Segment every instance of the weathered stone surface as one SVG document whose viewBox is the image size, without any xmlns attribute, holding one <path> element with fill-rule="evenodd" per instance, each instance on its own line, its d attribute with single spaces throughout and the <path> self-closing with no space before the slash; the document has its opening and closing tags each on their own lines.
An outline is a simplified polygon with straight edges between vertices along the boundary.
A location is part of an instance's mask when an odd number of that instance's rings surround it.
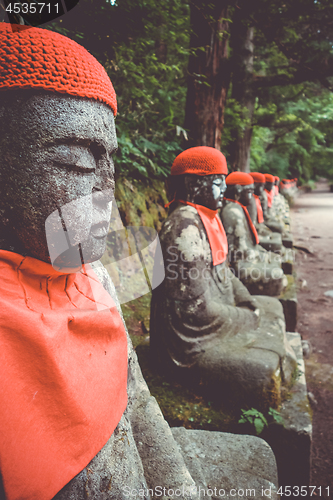
<svg viewBox="0 0 333 500">
<path fill-rule="evenodd" d="M 282 234 L 284 232 L 285 228 L 284 224 L 279 221 L 276 220 L 270 216 L 268 205 L 267 195 L 265 191 L 262 191 L 264 192 L 260 195 L 260 199 L 263 211 L 265 225 L 271 230 L 274 232 L 277 232 Z"/>
<path fill-rule="evenodd" d="M 257 294 L 275 296 L 280 294 L 284 285 L 283 276 L 283 272 L 281 268 L 281 259 L 279 255 L 267 251 L 259 245 L 255 244 L 246 218 L 243 210 L 241 206 L 235 203 L 226 201 L 225 205 L 221 212 L 221 218 L 227 235 L 229 248 L 229 253 L 231 264 L 235 271 L 237 276 L 245 285 L 252 294 Z"/>
<path fill-rule="evenodd" d="M 204 227 L 198 214 L 194 207 L 179 205 L 170 215 L 162 227 L 160 238 L 164 259 L 166 276 L 162 285 L 153 291 L 151 310 L 151 344 L 152 358 L 157 368 L 176 378 L 182 383 L 189 383 L 197 387 L 204 385 L 206 393 L 215 400 L 236 401 L 250 404 L 278 406 L 281 380 L 289 380 L 295 367 L 294 355 L 285 340 L 283 311 L 278 301 L 270 297 L 252 297 L 241 283 L 229 270 L 226 261 L 218 266 L 212 266 L 211 252 Z M 260 311 L 259 323 L 253 311 L 257 307 Z"/>
<path fill-rule="evenodd" d="M 284 291 L 280 295 L 279 299 L 283 307 L 284 314 L 286 323 L 286 332 L 294 332 L 296 331 L 298 315 L 297 310 L 298 303 L 297 302 L 297 292 L 295 280 L 294 276 L 290 274 L 286 276 L 288 281 L 288 284 Z"/>
<path fill-rule="evenodd" d="M 3 160 L 0 175 L 1 194 L 0 199 L 0 248 L 14 251 L 23 255 L 28 255 L 50 263 L 50 252 L 53 248 L 54 258 L 52 264 L 58 260 L 61 267 L 80 266 L 82 254 L 86 263 L 100 258 L 105 249 L 105 239 L 99 237 L 108 227 L 114 184 L 114 167 L 111 154 L 117 147 L 114 118 L 111 109 L 99 102 L 39 91 L 21 91 L 10 94 L 6 93 L 5 104 L 0 102 L 2 112 L 1 153 Z M 57 218 L 61 217 L 59 232 L 55 230 L 56 224 L 52 222 L 49 232 L 44 224 L 52 214 Z M 71 248 L 62 245 L 63 225 L 65 225 Z M 17 131 L 21 132 L 18 140 Z"/>
<path fill-rule="evenodd" d="M 210 431 L 192 430 L 186 430 L 182 428 L 172 428 L 172 434 L 179 445 L 186 464 L 200 491 L 202 499 L 205 491 L 205 498 L 215 500 L 225 497 L 260 499 L 265 497 L 262 490 L 268 490 L 266 498 L 270 492 L 269 498 L 274 499 L 278 498 L 277 492 L 278 486 L 275 457 L 267 443 L 261 439 L 253 436 L 244 436 Z"/>
<path fill-rule="evenodd" d="M 114 183 L 114 170 L 111 156 L 117 146 L 113 113 L 107 106 L 97 101 L 40 92 L 13 93 L 0 108 L 2 133 L 0 144 L 3 161 L 0 167 L 0 196 L 1 230 L 0 248 L 32 256 L 42 261 L 50 262 L 45 220 L 55 212 L 62 215 L 68 239 L 75 253 L 67 252 L 68 242 L 63 255 L 59 252 L 64 266 L 71 272 L 72 265 L 95 261 L 105 250 L 107 229 L 111 212 L 111 201 Z M 90 463 L 55 496 L 56 500 L 108 499 L 121 500 L 129 497 L 127 488 L 137 491 L 162 485 L 188 488 L 194 484 L 170 431 L 155 400 L 150 394 L 142 375 L 131 342 L 128 337 L 128 405 L 112 436 Z M 110 293 L 121 313 L 113 285 L 104 268 L 96 264 L 92 265 L 106 290 Z M 151 499 L 151 494 L 145 491 L 141 498 Z M 9 120 L 4 127 L 4 117 Z"/>
<path fill-rule="evenodd" d="M 266 250 L 274 252 L 280 252 L 282 248 L 282 238 L 280 234 L 272 231 L 263 223 L 258 223 L 258 218 L 256 202 L 254 196 L 253 196 L 248 207 L 248 211 L 253 222 L 257 230 L 259 238 L 259 242 L 262 247 Z"/>
<path fill-rule="evenodd" d="M 284 426 L 271 426 L 270 432 L 265 438 L 273 449 L 278 465 L 279 482 L 280 486 L 305 486 L 309 484 L 310 476 L 310 452 L 312 436 L 312 414 L 307 395 L 307 389 L 305 375 L 305 369 L 302 351 L 301 339 L 298 333 L 287 332 L 287 337 L 297 356 L 298 367 L 298 371 L 295 382 L 281 408 L 281 415 L 284 419 Z"/>
</svg>

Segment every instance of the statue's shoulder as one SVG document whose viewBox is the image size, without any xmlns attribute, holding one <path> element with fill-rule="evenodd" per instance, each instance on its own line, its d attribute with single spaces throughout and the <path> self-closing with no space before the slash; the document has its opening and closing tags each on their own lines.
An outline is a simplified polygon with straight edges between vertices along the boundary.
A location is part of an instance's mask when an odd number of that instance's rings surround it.
<svg viewBox="0 0 333 500">
<path fill-rule="evenodd" d="M 238 224 L 243 221 L 244 217 L 244 213 L 243 209 L 239 204 L 228 201 L 226 201 L 225 204 L 222 209 L 221 214 L 222 221 L 224 225 L 230 226 L 234 226 Z"/>
<path fill-rule="evenodd" d="M 192 227 L 192 230 L 201 234 L 203 230 L 203 225 L 199 215 L 196 209 L 189 205 L 183 205 L 179 204 L 169 215 L 163 224 L 159 235 L 162 240 L 166 238 L 168 239 L 173 238 L 179 237 L 183 230 L 189 228 L 187 227 Z"/>
<path fill-rule="evenodd" d="M 163 251 L 170 252 L 170 248 L 177 255 L 182 255 L 182 259 L 178 260 L 179 263 L 190 267 L 197 266 L 200 260 L 200 264 L 211 263 L 211 252 L 209 243 L 205 229 L 197 210 L 193 206 L 180 205 L 171 213 L 164 223 L 159 236 Z"/>
</svg>

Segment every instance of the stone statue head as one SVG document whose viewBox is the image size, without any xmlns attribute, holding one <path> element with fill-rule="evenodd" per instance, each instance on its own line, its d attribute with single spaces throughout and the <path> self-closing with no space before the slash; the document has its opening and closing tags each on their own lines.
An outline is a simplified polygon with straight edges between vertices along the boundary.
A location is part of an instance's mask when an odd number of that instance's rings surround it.
<svg viewBox="0 0 333 500">
<path fill-rule="evenodd" d="M 251 172 L 250 174 L 253 179 L 254 183 L 254 194 L 258 196 L 261 196 L 265 188 L 265 181 L 266 183 L 265 175 L 259 172 Z"/>
<path fill-rule="evenodd" d="M 254 182 L 254 194 L 258 196 L 261 196 L 265 188 L 265 184 L 263 183 Z"/>
<path fill-rule="evenodd" d="M 275 179 L 273 175 L 269 174 L 265 174 L 265 188 L 269 193 L 272 190 L 274 185 L 275 185 Z"/>
<path fill-rule="evenodd" d="M 226 188 L 225 175 L 217 174 L 202 176 L 191 174 L 186 174 L 182 175 L 176 176 L 170 178 L 170 192 L 173 193 L 175 200 L 183 200 L 195 204 L 204 206 L 212 210 L 216 210 L 222 207 L 223 198 Z"/>
<path fill-rule="evenodd" d="M 227 188 L 226 192 L 225 197 L 237 201 L 243 205 L 247 207 L 250 203 L 254 192 L 254 183 L 253 179 L 250 174 L 243 172 L 232 172 L 226 179 Z"/>
<path fill-rule="evenodd" d="M 31 256 L 46 262 L 52 262 L 53 266 L 64 271 L 79 267 L 84 263 L 95 261 L 104 253 L 111 211 L 111 203 L 114 187 L 114 167 L 112 157 L 117 148 L 114 115 L 116 111 L 115 94 L 111 83 L 102 66 L 82 47 L 61 35 L 40 29 L 19 27 L 13 32 L 5 26 L 0 27 L 1 50 L 0 55 L 0 153 L 2 159 L 0 169 L 0 248 Z M 23 48 L 23 57 L 9 58 L 10 54 L 21 53 Z"/>
<path fill-rule="evenodd" d="M 214 148 L 203 146 L 188 149 L 179 154 L 175 159 L 172 166 L 169 181 L 169 191 L 174 200 L 181 200 L 204 206 L 210 209 L 215 210 L 222 207 L 223 196 L 226 189 L 225 176 L 228 174 L 226 160 L 223 154 L 218 150 Z"/>
<path fill-rule="evenodd" d="M 0 167 L 0 180 L 1 248 L 37 258 L 46 262 L 50 261 L 49 249 L 50 241 L 56 246 L 59 241 L 59 267 L 80 267 L 80 261 L 91 262 L 101 257 L 104 252 L 111 211 L 111 203 L 114 187 L 114 167 L 112 157 L 117 148 L 113 111 L 103 103 L 83 98 L 38 91 L 21 91 L 1 93 L 7 104 L 0 104 L 0 124 L 1 130 L 0 153 L 3 160 Z M 57 231 L 53 234 L 47 234 L 46 222 L 51 215 L 61 222 L 61 228 L 49 228 Z M 64 234 L 69 238 L 68 251 L 61 252 L 61 239 Z"/>
</svg>

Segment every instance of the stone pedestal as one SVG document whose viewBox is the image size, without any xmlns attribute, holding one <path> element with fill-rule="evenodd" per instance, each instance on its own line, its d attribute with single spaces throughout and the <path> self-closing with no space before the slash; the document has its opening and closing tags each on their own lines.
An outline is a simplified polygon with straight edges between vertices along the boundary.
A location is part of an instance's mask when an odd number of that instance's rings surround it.
<svg viewBox="0 0 333 500">
<path fill-rule="evenodd" d="M 296 381 L 281 408 L 281 415 L 284 419 L 284 426 L 271 426 L 268 430 L 267 435 L 263 436 L 273 449 L 277 461 L 280 486 L 305 486 L 309 485 L 310 475 L 310 453 L 312 434 L 312 414 L 307 395 L 307 389 L 305 375 L 305 367 L 303 357 L 300 334 L 291 332 L 293 333 L 287 333 L 287 337 L 296 354 L 298 363 L 298 369 Z"/>
<path fill-rule="evenodd" d="M 196 484 L 197 492 L 200 498 L 215 500 L 222 498 L 243 498 L 260 499 L 264 498 L 277 499 L 278 484 L 275 457 L 269 445 L 262 439 L 252 436 L 245 436 L 212 431 L 190 430 L 181 427 L 172 429 L 173 436 L 178 444 L 186 465 Z"/>
<path fill-rule="evenodd" d="M 295 332 L 297 327 L 297 295 L 296 284 L 295 279 L 293 275 L 285 275 L 288 281 L 288 285 L 284 290 L 279 297 L 280 303 L 282 304 L 285 318 L 286 326 L 286 331 L 291 332 Z"/>
</svg>

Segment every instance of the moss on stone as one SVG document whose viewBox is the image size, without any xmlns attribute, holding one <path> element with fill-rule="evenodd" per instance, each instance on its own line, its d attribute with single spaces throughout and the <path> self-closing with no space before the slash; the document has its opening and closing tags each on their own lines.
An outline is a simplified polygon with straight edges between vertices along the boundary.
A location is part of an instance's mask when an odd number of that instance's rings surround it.
<svg viewBox="0 0 333 500">
<path fill-rule="evenodd" d="M 234 412 L 230 411 L 228 412 L 214 406 L 213 402 L 207 400 L 202 396 L 197 395 L 189 389 L 182 386 L 178 383 L 170 381 L 163 376 L 157 373 L 151 369 L 149 359 L 149 346 L 141 343 L 136 350 L 144 377 L 152 394 L 156 399 L 160 407 L 165 418 L 170 426 L 183 426 L 189 429 L 194 429 L 217 430 L 227 432 L 235 431 L 240 414 L 239 410 Z"/>
<path fill-rule="evenodd" d="M 132 179 L 130 183 L 126 178 L 118 177 L 116 184 L 115 197 L 117 201 L 117 205 L 123 222 L 125 226 L 144 226 L 153 227 L 159 232 L 162 222 L 167 217 L 167 212 L 164 206 L 168 202 L 164 182 L 155 180 L 154 183 L 145 182 Z"/>
<path fill-rule="evenodd" d="M 282 292 L 279 298 L 285 300 L 292 300 L 292 299 L 296 300 L 297 296 L 296 287 L 296 282 L 295 275 L 284 275 L 287 279 L 287 285 L 285 289 Z"/>
<path fill-rule="evenodd" d="M 281 376 L 273 375 L 270 383 L 264 391 L 263 396 L 263 400 L 260 406 L 265 409 L 268 410 L 270 407 L 274 409 L 278 409 L 281 404 Z"/>
</svg>

